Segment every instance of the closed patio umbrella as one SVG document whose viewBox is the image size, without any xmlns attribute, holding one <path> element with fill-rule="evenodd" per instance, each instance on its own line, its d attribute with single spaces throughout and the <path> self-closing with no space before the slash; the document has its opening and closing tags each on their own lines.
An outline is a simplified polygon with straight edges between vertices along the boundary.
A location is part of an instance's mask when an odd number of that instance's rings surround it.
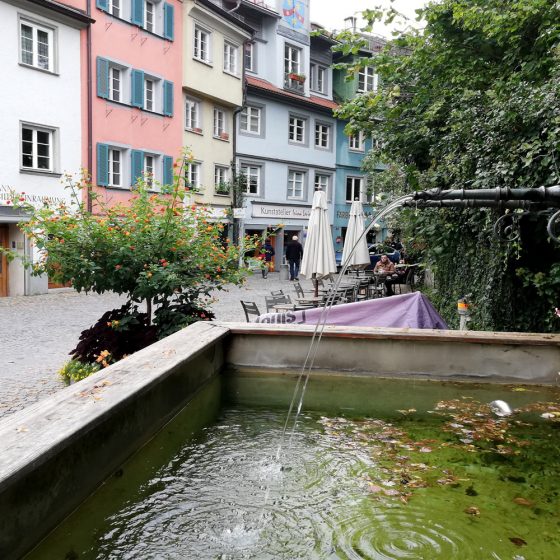
<svg viewBox="0 0 560 560">
<path fill-rule="evenodd" d="M 363 265 L 369 265 L 370 261 L 369 252 L 365 235 L 362 236 L 364 229 L 364 223 L 365 217 L 362 204 L 359 200 L 354 200 L 351 206 L 349 220 L 345 238 L 342 256 L 342 265 L 348 264 L 350 268 L 360 267 Z M 358 243 L 352 255 L 352 251 L 358 240 Z"/>
<path fill-rule="evenodd" d="M 316 280 L 322 277 L 335 273 L 337 269 L 335 258 L 335 254 L 328 215 L 328 208 L 325 192 L 318 190 L 314 194 L 306 241 L 300 271 L 305 277 L 314 279 L 315 289 L 315 295 L 318 296 L 318 286 Z"/>
</svg>

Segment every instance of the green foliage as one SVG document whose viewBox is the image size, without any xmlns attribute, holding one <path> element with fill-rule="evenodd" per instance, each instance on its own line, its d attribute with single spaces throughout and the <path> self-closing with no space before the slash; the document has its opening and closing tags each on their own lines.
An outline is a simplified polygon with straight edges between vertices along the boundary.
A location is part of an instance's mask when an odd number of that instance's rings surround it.
<svg viewBox="0 0 560 560">
<path fill-rule="evenodd" d="M 376 148 L 364 166 L 372 172 L 382 162 L 387 170 L 373 175 L 372 182 L 377 191 L 393 197 L 412 191 L 436 187 L 444 189 L 455 188 L 537 187 L 560 184 L 558 145 L 560 137 L 560 14 L 556 3 L 544 0 L 444 0 L 429 4 L 422 13 L 427 24 L 422 32 L 407 32 L 396 37 L 372 61 L 380 75 L 381 88 L 377 92 L 362 95 L 340 107 L 339 116 L 349 120 L 348 132 L 363 130 L 374 135 Z M 502 330 L 554 330 L 559 328 L 552 310 L 560 304 L 556 280 L 560 249 L 548 243 L 545 229 L 528 218 L 522 220 L 520 242 L 511 245 L 494 238 L 493 225 L 500 214 L 490 210 L 425 210 L 402 213 L 400 220 L 404 240 L 421 252 L 435 274 L 436 287 L 432 296 L 450 324 L 456 322 L 456 300 L 466 293 L 472 293 L 475 305 L 474 328 Z M 341 52 L 358 52 L 360 40 L 349 37 Z M 367 15 L 371 21 L 387 17 L 384 12 L 372 11 Z M 352 76 L 356 70 L 354 63 L 347 69 Z"/>
<path fill-rule="evenodd" d="M 149 324 L 148 314 L 140 313 L 135 305 L 128 303 L 120 308 L 108 311 L 93 325 L 81 333 L 76 348 L 69 352 L 73 359 L 89 364 L 100 364 L 105 367 L 154 343 L 158 338 L 157 327 Z"/>
<path fill-rule="evenodd" d="M 65 363 L 58 373 L 62 377 L 66 384 L 73 382 L 79 381 L 95 373 L 101 369 L 101 365 L 97 363 L 89 364 L 91 363 L 85 363 L 75 359 L 72 359 Z"/>
</svg>

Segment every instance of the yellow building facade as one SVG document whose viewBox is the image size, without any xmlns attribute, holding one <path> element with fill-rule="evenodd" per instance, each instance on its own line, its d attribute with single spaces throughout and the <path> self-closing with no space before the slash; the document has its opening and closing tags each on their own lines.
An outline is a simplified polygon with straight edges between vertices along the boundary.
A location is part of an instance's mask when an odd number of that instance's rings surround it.
<svg viewBox="0 0 560 560">
<path fill-rule="evenodd" d="M 252 29 L 246 24 L 209 0 L 185 0 L 183 12 L 184 48 L 183 66 L 184 145 L 191 151 L 193 160 L 186 169 L 187 179 L 192 191 L 191 200 L 208 208 L 215 219 L 226 220 L 231 204 L 229 185 L 231 178 L 231 165 L 234 158 L 234 120 L 243 103 L 244 91 L 244 46 L 252 39 Z"/>
</svg>

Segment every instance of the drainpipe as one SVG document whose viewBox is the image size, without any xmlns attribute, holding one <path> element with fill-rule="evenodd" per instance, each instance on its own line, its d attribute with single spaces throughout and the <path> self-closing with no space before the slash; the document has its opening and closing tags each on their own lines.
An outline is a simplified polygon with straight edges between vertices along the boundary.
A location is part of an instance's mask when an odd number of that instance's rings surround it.
<svg viewBox="0 0 560 560">
<path fill-rule="evenodd" d="M 236 174 L 237 172 L 237 161 L 236 157 L 237 149 L 237 119 L 238 115 L 242 110 L 246 102 L 247 90 L 245 71 L 244 60 L 245 45 L 250 41 L 245 41 L 243 44 L 242 71 L 242 102 L 241 107 L 237 107 L 233 112 L 233 137 L 232 141 L 233 157 L 233 164 Z M 242 223 L 240 219 L 233 216 L 233 240 L 235 244 L 239 244 L 242 237 L 241 227 Z M 234 202 L 232 199 L 232 210 L 233 212 Z M 234 10 L 240 5 L 238 4 Z"/>
<path fill-rule="evenodd" d="M 91 61 L 92 51 L 91 22 L 86 29 L 86 46 L 87 68 L 87 140 L 88 144 L 87 159 L 87 171 L 91 178 L 92 177 L 93 155 L 93 141 L 92 108 L 92 59 Z M 86 207 L 88 212 L 92 212 L 92 201 L 91 192 L 92 186 L 88 183 L 87 192 L 87 202 Z M 91 0 L 87 0 L 87 7 L 86 9 L 87 15 L 91 17 Z"/>
</svg>

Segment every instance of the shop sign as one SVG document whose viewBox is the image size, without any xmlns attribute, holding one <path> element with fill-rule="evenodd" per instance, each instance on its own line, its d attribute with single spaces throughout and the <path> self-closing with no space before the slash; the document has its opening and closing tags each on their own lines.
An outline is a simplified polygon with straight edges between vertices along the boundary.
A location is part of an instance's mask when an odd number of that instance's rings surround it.
<svg viewBox="0 0 560 560">
<path fill-rule="evenodd" d="M 51 204 L 59 204 L 64 202 L 68 202 L 65 198 L 24 193 L 19 193 L 14 189 L 8 185 L 0 185 L 0 206 L 14 206 L 14 200 L 18 203 L 26 203 L 34 205 Z"/>
<path fill-rule="evenodd" d="M 308 220 L 311 213 L 311 207 L 309 206 L 273 205 L 253 202 L 252 211 L 252 217 L 257 218 L 267 218 L 290 219 Z"/>
</svg>

